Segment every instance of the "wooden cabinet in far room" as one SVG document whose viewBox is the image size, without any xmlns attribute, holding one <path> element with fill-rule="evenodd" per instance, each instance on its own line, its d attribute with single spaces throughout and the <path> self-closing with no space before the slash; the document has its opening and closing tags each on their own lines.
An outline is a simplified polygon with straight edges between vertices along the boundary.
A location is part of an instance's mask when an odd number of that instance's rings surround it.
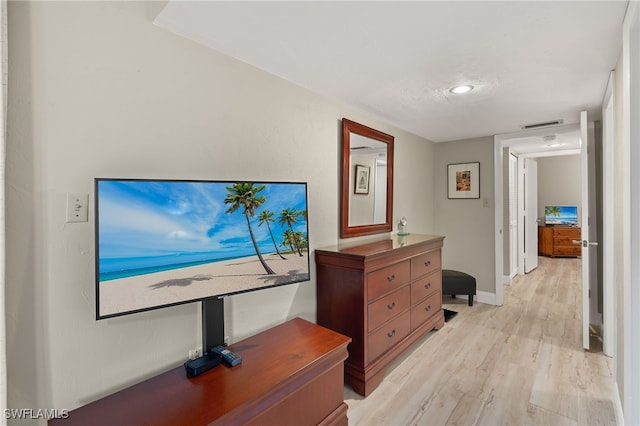
<svg viewBox="0 0 640 426">
<path fill-rule="evenodd" d="M 538 228 L 538 254 L 542 256 L 557 257 L 576 257 L 581 256 L 581 244 L 574 244 L 574 241 L 581 242 L 581 228 L 573 226 L 559 226 L 543 226 Z"/>
</svg>

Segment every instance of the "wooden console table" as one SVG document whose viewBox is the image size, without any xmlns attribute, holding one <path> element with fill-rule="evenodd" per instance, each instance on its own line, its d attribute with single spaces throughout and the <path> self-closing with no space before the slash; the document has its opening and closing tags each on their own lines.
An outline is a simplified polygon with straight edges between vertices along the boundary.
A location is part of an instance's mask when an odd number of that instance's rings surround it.
<svg viewBox="0 0 640 426">
<path fill-rule="evenodd" d="M 388 365 L 414 342 L 428 332 L 443 326 L 441 252 L 444 237 L 440 236 L 411 234 L 407 236 L 396 236 L 361 245 L 349 247 L 332 247 L 314 250 L 317 269 L 317 315 L 318 323 L 353 338 L 349 348 L 349 357 L 345 363 L 345 379 L 359 394 L 367 396 L 378 386 L 384 377 Z"/>
<path fill-rule="evenodd" d="M 349 338 L 304 320 L 296 318 L 230 346 L 231 350 L 242 356 L 243 364 L 232 368 L 222 364 L 196 377 L 188 378 L 182 365 L 143 382 L 71 411 L 68 418 L 50 420 L 50 425 L 173 425 L 317 425 L 347 425 L 347 406 L 344 402 L 344 389 L 343 374 Z"/>
<path fill-rule="evenodd" d="M 581 227 L 553 225 L 551 226 L 542 226 L 538 227 L 538 254 L 543 256 L 558 257 L 577 257 L 582 255 L 582 248 L 580 244 L 574 244 L 573 241 L 581 242 Z"/>
</svg>

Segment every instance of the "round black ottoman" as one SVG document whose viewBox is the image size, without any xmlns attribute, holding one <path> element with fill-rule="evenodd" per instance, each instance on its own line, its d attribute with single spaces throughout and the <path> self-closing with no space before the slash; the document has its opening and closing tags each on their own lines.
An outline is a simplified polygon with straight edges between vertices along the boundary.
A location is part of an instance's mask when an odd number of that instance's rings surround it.
<svg viewBox="0 0 640 426">
<path fill-rule="evenodd" d="M 473 306 L 474 295 L 476 295 L 476 278 L 463 272 L 452 270 L 442 270 L 442 294 L 451 295 L 454 299 L 456 295 L 461 294 L 468 295 L 468 305 Z"/>
</svg>

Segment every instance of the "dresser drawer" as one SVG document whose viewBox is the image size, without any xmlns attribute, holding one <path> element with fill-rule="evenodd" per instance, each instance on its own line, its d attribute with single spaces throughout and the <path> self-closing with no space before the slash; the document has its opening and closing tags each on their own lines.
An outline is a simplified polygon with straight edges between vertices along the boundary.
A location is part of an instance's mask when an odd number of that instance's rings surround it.
<svg viewBox="0 0 640 426">
<path fill-rule="evenodd" d="M 382 298 L 368 305 L 368 331 L 371 332 L 390 319 L 406 310 L 410 307 L 410 286 L 405 286 Z"/>
<path fill-rule="evenodd" d="M 580 235 L 576 235 L 572 236 L 570 235 L 559 235 L 555 236 L 554 234 L 553 242 L 554 246 L 569 246 L 574 245 L 572 241 L 580 241 L 581 239 Z M 575 246 L 579 246 L 579 243 L 578 245 Z"/>
<path fill-rule="evenodd" d="M 367 287 L 367 300 L 370 301 L 386 294 L 408 283 L 410 279 L 410 264 L 408 260 L 381 269 L 367 274 L 367 278 L 368 282 Z"/>
<path fill-rule="evenodd" d="M 430 252 L 419 255 L 411 259 L 411 279 L 417 278 L 435 271 L 441 269 L 441 254 L 440 250 L 436 250 Z"/>
<path fill-rule="evenodd" d="M 553 236 L 556 237 L 566 237 L 579 239 L 581 234 L 581 229 L 577 227 L 571 228 L 566 228 L 556 227 L 554 228 L 553 229 Z"/>
<path fill-rule="evenodd" d="M 442 287 L 442 272 L 438 270 L 411 283 L 411 303 L 415 304 L 429 295 L 437 291 L 441 291 Z"/>
<path fill-rule="evenodd" d="M 578 245 L 563 245 L 561 246 L 554 246 L 553 253 L 554 256 L 582 256 L 582 247 Z"/>
<path fill-rule="evenodd" d="M 411 319 L 412 329 L 415 329 L 435 314 L 439 312 L 441 313 L 442 303 L 442 293 L 438 291 L 427 298 L 423 301 L 413 307 L 411 311 L 412 312 Z"/>
<path fill-rule="evenodd" d="M 407 311 L 403 314 L 402 314 L 369 335 L 367 344 L 368 352 L 368 362 L 372 361 L 384 353 L 390 348 L 402 340 L 406 336 L 409 334 L 411 325 L 410 311 Z"/>
</svg>

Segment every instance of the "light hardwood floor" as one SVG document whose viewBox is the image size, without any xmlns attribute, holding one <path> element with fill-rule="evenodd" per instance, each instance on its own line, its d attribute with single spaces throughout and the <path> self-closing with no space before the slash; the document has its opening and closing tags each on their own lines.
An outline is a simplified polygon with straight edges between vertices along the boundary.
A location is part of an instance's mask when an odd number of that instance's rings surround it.
<svg viewBox="0 0 640 426">
<path fill-rule="evenodd" d="M 583 351 L 581 341 L 581 284 L 580 259 L 551 259 L 541 257 L 538 268 L 525 276 L 518 276 L 511 286 L 505 286 L 505 304 L 501 307 L 477 303 L 468 308 L 466 300 L 443 296 L 444 307 L 460 312 L 440 330 L 433 332 L 418 342 L 393 364 L 382 383 L 369 397 L 364 398 L 345 386 L 345 399 L 349 407 L 348 415 L 350 425 L 615 425 L 615 418 L 612 398 L 612 361 L 602 354 Z"/>
</svg>

